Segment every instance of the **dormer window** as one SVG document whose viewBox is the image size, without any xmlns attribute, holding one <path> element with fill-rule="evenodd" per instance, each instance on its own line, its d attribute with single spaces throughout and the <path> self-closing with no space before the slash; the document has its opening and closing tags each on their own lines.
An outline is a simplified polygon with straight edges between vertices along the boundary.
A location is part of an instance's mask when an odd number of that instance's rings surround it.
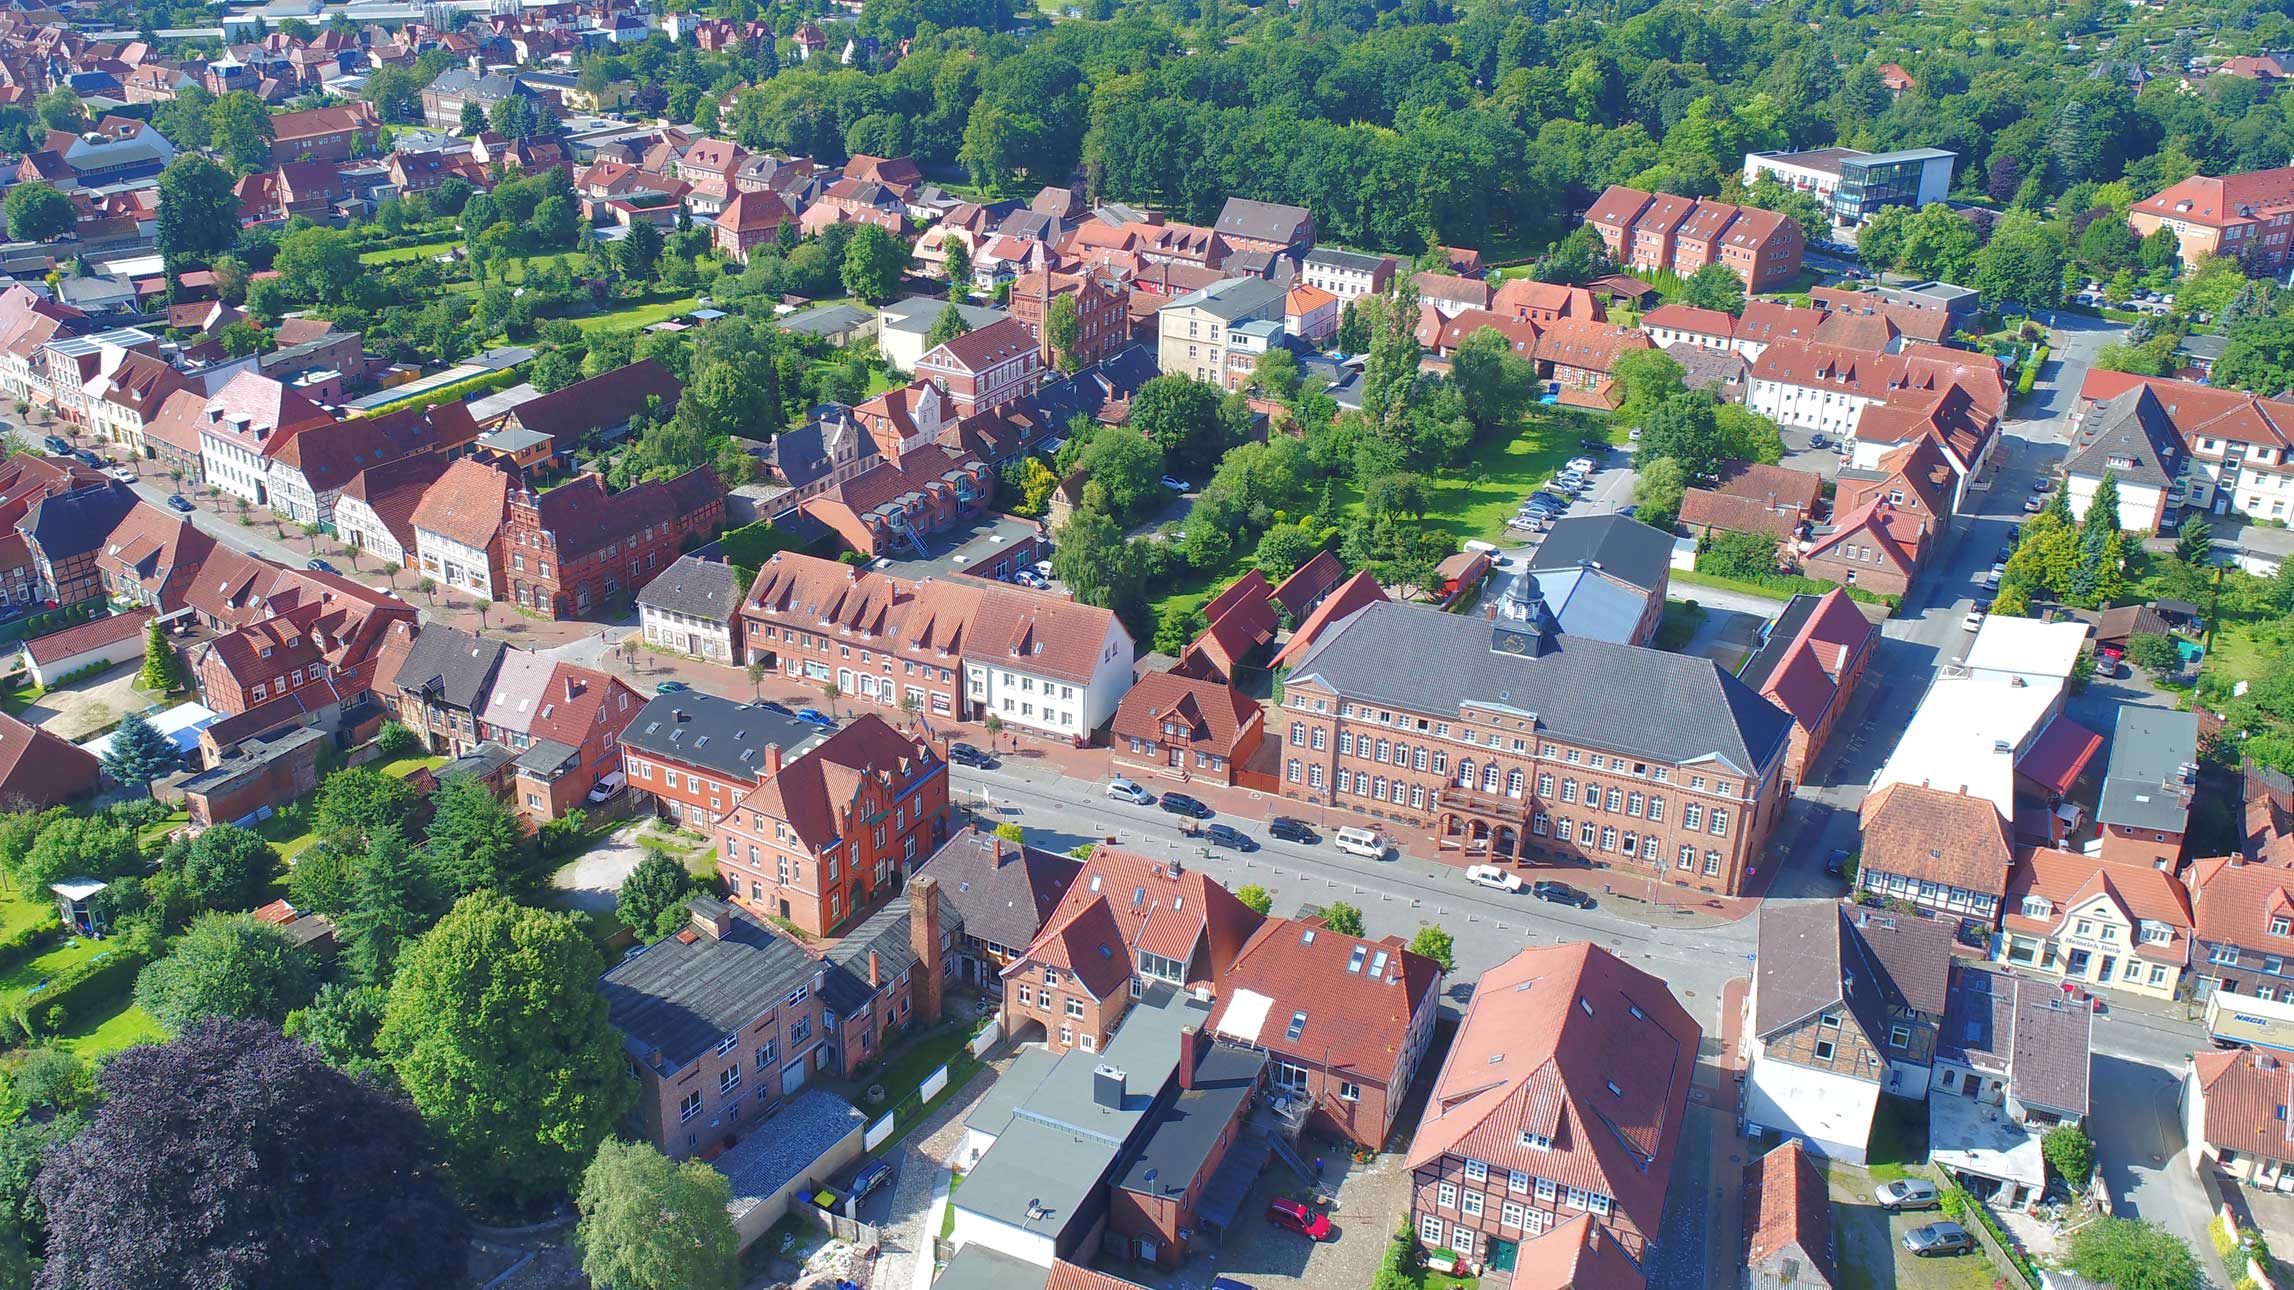
<svg viewBox="0 0 2294 1290">
<path fill-rule="evenodd" d="M 1528 1130 L 1522 1130 L 1518 1136 L 1519 1145 L 1529 1149 L 1549 1153 L 1554 1147 L 1551 1137 L 1534 1133 Z"/>
</svg>

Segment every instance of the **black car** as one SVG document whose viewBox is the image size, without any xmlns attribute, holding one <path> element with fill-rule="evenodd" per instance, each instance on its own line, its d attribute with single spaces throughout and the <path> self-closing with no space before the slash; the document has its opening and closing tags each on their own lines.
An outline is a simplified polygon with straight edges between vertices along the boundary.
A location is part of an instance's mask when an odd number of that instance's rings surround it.
<svg viewBox="0 0 2294 1290">
<path fill-rule="evenodd" d="M 863 1168 L 856 1176 L 852 1187 L 854 1198 L 865 1197 L 894 1179 L 894 1168 L 891 1162 L 880 1160 Z"/>
<path fill-rule="evenodd" d="M 981 769 L 991 769 L 997 764 L 994 758 L 974 746 L 963 743 L 952 743 L 949 749 L 948 760 L 956 764 Z"/>
<path fill-rule="evenodd" d="M 1182 793 L 1166 792 L 1159 798 L 1159 804 L 1163 810 L 1197 819 L 1205 819 L 1211 817 L 1214 813 L 1212 809 L 1200 801 Z"/>
<path fill-rule="evenodd" d="M 186 498 L 179 494 L 171 494 L 167 499 L 167 505 L 178 512 L 189 513 L 193 511 L 193 504 Z"/>
<path fill-rule="evenodd" d="M 1567 884 L 1555 881 L 1540 881 L 1532 885 L 1532 894 L 1538 899 L 1585 909 L 1593 909 L 1596 903 L 1589 895 Z"/>
<path fill-rule="evenodd" d="M 87 466 L 100 468 L 104 464 L 102 459 L 90 450 L 74 450 L 69 454 L 72 458 Z"/>
<path fill-rule="evenodd" d="M 1846 848 L 1834 848 L 1828 854 L 1824 864 L 1824 873 L 1836 877 L 1845 877 L 1846 866 L 1851 854 Z"/>
<path fill-rule="evenodd" d="M 60 436 L 50 435 L 44 439 L 44 446 L 51 455 L 64 456 L 72 455 L 73 450 L 71 444 Z"/>
<path fill-rule="evenodd" d="M 323 572 L 331 574 L 338 574 L 339 570 L 324 558 L 313 557 L 307 561 L 306 566 L 307 570 Z"/>
<path fill-rule="evenodd" d="M 1997 550 L 1995 557 L 1995 562 L 2004 563 L 2011 559 L 2015 550 L 2014 544 L 2010 543 L 2001 545 Z"/>
<path fill-rule="evenodd" d="M 1304 822 L 1291 817 L 1276 816 L 1269 822 L 1268 831 L 1270 836 L 1282 840 L 1308 845 L 1317 845 L 1321 839 Z"/>
<path fill-rule="evenodd" d="M 763 700 L 758 700 L 752 706 L 784 717 L 793 716 L 793 711 L 786 706 L 775 701 Z"/>
<path fill-rule="evenodd" d="M 1259 849 L 1259 843 L 1239 830 L 1222 823 L 1213 823 L 1204 827 L 1203 834 L 1210 845 L 1229 848 L 1244 852 L 1254 852 Z"/>
</svg>

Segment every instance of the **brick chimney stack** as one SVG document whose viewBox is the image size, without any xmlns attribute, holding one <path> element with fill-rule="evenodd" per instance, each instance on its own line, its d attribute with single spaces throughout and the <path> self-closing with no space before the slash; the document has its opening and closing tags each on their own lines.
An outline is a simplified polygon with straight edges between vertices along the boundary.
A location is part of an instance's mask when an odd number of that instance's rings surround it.
<svg viewBox="0 0 2294 1290">
<path fill-rule="evenodd" d="M 930 1026 L 940 1018 L 943 983 L 943 958 L 938 879 L 929 875 L 916 875 L 909 884 L 911 948 L 919 964 L 913 973 L 914 1002 L 922 1025 Z"/>
<path fill-rule="evenodd" d="M 870 949 L 868 956 L 868 972 L 869 982 L 872 988 L 881 988 L 883 981 L 882 962 L 880 953 L 874 949 Z"/>
<path fill-rule="evenodd" d="M 1198 1042 L 1199 1032 L 1196 1027 L 1186 1027 L 1179 1033 L 1178 1083 L 1182 1091 L 1192 1090 L 1195 1086 L 1196 1068 L 1200 1053 Z"/>
<path fill-rule="evenodd" d="M 769 778 L 776 775 L 781 771 L 783 762 L 783 749 L 779 744 L 767 743 L 764 750 L 764 777 Z"/>
</svg>

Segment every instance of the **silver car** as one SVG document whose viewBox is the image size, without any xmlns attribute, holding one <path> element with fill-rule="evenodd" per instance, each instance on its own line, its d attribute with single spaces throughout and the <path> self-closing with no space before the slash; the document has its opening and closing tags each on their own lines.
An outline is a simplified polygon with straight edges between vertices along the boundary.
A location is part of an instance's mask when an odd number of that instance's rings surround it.
<svg viewBox="0 0 2294 1290">
<path fill-rule="evenodd" d="M 1884 1183 L 1874 1190 L 1873 1199 L 1881 1208 L 1893 1212 L 1914 1211 L 1935 1208 L 1940 1204 L 1940 1191 L 1934 1183 L 1923 1179 L 1905 1178 Z"/>
</svg>

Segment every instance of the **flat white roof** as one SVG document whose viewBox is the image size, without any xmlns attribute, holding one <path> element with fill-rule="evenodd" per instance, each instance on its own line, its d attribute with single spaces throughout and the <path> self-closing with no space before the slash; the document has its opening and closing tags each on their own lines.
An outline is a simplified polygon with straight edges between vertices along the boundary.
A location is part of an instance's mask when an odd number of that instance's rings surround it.
<svg viewBox="0 0 2294 1290">
<path fill-rule="evenodd" d="M 1944 792 L 1964 792 L 1993 802 L 2005 818 L 2013 819 L 2015 758 L 2050 713 L 2058 691 L 2042 685 L 2016 684 L 2006 677 L 1939 676 L 1930 688 L 1871 787 L 1875 790 L 1895 782 L 1922 785 Z"/>
<path fill-rule="evenodd" d="M 1270 997 L 1247 989 L 1239 989 L 1234 994 L 1224 1016 L 1217 1026 L 1218 1032 L 1249 1044 L 1256 1044 L 1274 1000 Z"/>
<path fill-rule="evenodd" d="M 2075 621 L 2052 623 L 2006 615 L 1991 615 L 1982 624 L 1964 662 L 1969 670 L 2045 676 L 2068 680 L 2090 633 L 2088 625 Z"/>
</svg>

